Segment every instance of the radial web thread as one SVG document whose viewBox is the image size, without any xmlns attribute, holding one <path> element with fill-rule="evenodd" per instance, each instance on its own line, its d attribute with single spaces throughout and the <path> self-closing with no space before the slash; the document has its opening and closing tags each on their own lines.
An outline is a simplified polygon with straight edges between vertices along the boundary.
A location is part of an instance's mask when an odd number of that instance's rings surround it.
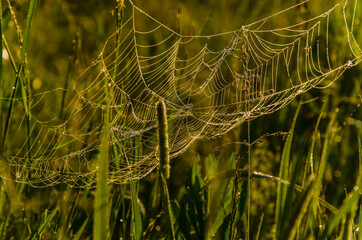
<svg viewBox="0 0 362 240">
<path fill-rule="evenodd" d="M 166 103 L 169 131 L 170 158 L 181 155 L 195 140 L 206 140 L 220 136 L 246 121 L 281 109 L 297 96 L 313 88 L 328 86 L 341 76 L 345 70 L 358 64 L 361 60 L 361 52 L 349 31 L 346 20 L 347 44 L 350 48 L 350 59 L 336 67 L 330 60 L 328 42 L 328 31 L 331 14 L 342 14 L 343 6 L 338 6 L 305 21 L 286 26 L 271 27 L 272 19 L 283 14 L 288 14 L 299 4 L 256 22 L 232 31 L 206 36 L 184 35 L 174 31 L 129 2 L 125 11 L 132 11 L 117 31 L 108 38 L 98 58 L 75 80 L 75 85 L 67 89 L 56 89 L 34 95 L 28 98 L 29 105 L 28 116 L 25 112 L 23 98 L 15 99 L 9 135 L 19 138 L 12 146 L 5 146 L 5 160 L 17 181 L 40 187 L 65 183 L 76 187 L 94 186 L 97 170 L 96 157 L 99 151 L 102 135 L 102 122 L 107 103 L 107 93 L 110 98 L 110 139 L 109 182 L 125 183 L 144 177 L 158 165 L 157 128 L 156 103 L 161 99 Z M 39 113 L 41 108 L 60 96 L 65 96 L 61 115 L 54 114 L 46 118 Z M 30 127 L 27 132 L 26 118 L 30 118 Z"/>
</svg>

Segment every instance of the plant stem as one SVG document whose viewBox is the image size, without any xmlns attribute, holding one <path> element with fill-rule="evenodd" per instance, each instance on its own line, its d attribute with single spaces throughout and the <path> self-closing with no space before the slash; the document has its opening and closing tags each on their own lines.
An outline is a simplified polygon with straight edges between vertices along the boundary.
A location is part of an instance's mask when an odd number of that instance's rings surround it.
<svg viewBox="0 0 362 240">
<path fill-rule="evenodd" d="M 107 239 L 108 227 L 108 209 L 108 162 L 109 156 L 110 122 L 109 115 L 110 101 L 111 97 L 109 95 L 108 84 L 105 80 L 106 102 L 106 108 L 103 114 L 103 123 L 102 138 L 101 142 L 100 151 L 97 160 L 97 182 L 95 199 L 94 220 L 94 240 L 102 240 Z"/>
<path fill-rule="evenodd" d="M 161 99 L 157 104 L 158 133 L 159 158 L 160 162 L 159 175 L 159 179 L 161 191 L 161 196 L 163 209 L 165 214 L 167 226 L 168 226 L 168 235 L 170 239 L 175 239 L 174 227 L 173 224 L 171 208 L 169 197 L 169 193 L 168 191 L 166 179 L 168 178 L 170 173 L 169 168 L 169 156 L 168 133 L 168 128 L 166 110 L 166 105 Z"/>
<path fill-rule="evenodd" d="M 248 194 L 247 203 L 248 207 L 247 218 L 247 234 L 246 239 L 249 240 L 250 238 L 250 233 L 251 209 L 251 174 L 252 176 L 251 167 L 251 137 L 250 135 L 251 123 L 252 122 L 248 121 L 248 181 Z"/>
<path fill-rule="evenodd" d="M 162 101 L 161 101 L 157 103 L 157 107 L 158 129 L 158 136 L 159 152 L 160 168 L 160 172 L 164 175 L 166 179 L 168 179 L 170 174 L 169 159 L 169 153 L 168 132 L 168 128 L 166 112 L 166 107 L 164 102 Z"/>
<path fill-rule="evenodd" d="M 24 37 L 23 37 L 21 49 L 20 60 L 16 74 L 15 81 L 14 80 L 13 90 L 11 98 L 8 109 L 7 117 L 6 119 L 2 141 L 3 145 L 1 150 L 4 151 L 4 147 L 6 140 L 9 124 L 13 107 L 13 104 L 18 83 L 19 79 L 20 81 L 20 76 L 23 70 L 24 63 L 25 61 L 27 44 L 30 31 L 31 24 L 35 8 L 36 2 L 36 0 L 31 0 L 30 2 L 27 20 L 26 28 Z M 28 112 L 29 111 L 28 106 L 28 102 L 26 94 L 25 83 L 21 82 L 22 86 L 22 96 L 24 104 L 25 111 L 28 116 Z"/>
<path fill-rule="evenodd" d="M 2 23 L 3 25 L 2 16 L 2 3 L 0 0 L 0 135 L 2 132 L 2 100 L 1 100 L 3 93 L 2 94 L 3 90 L 2 72 L 3 58 L 3 42 L 2 38 L 3 32 Z M 0 143 L 1 147 L 3 144 L 0 139 Z M 1 137 L 0 138 L 1 139 L 2 139 Z"/>
</svg>

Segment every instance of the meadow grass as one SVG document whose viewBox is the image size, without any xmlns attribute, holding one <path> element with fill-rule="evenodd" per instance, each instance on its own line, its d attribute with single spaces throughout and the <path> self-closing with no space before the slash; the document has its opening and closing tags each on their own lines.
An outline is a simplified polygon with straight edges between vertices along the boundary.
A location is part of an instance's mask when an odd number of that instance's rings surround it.
<svg viewBox="0 0 362 240">
<path fill-rule="evenodd" d="M 15 183 L 11 180 L 2 178 L 0 185 L 0 239 L 195 239 L 362 239 L 362 233 L 359 229 L 361 216 L 362 160 L 361 131 L 360 89 L 361 81 L 357 71 L 349 75 L 358 90 L 347 91 L 342 99 L 336 89 L 342 84 L 336 83 L 335 91 L 319 93 L 318 100 L 305 103 L 295 101 L 284 110 L 274 116 L 266 116 L 240 126 L 248 128 L 246 134 L 241 130 L 242 138 L 246 138 L 247 151 L 225 149 L 205 154 L 201 152 L 192 152 L 173 160 L 170 167 L 167 142 L 167 120 L 164 103 L 157 104 L 159 123 L 159 151 L 160 165 L 158 171 L 143 179 L 127 184 L 107 184 L 109 153 L 120 154 L 108 145 L 111 134 L 109 130 L 110 120 L 109 100 L 103 114 L 102 143 L 97 157 L 98 175 L 96 188 L 73 189 L 62 184 L 44 189 L 33 188 L 23 183 Z M 30 85 L 24 71 L 29 35 L 37 32 L 30 32 L 36 1 L 31 0 L 26 20 L 25 33 L 18 44 L 21 48 L 19 59 L 11 57 L 14 69 L 3 69 L 3 58 L 0 54 L 0 85 L 4 85 L 4 71 L 12 71 L 14 89 L 6 96 L 10 99 L 8 107 L 0 98 L 1 161 L 3 161 L 5 143 L 13 140 L 8 136 L 15 95 L 21 92 L 28 128 L 31 124 L 27 100 L 30 95 Z M 259 142 L 252 144 L 262 133 L 278 130 L 276 122 L 284 129 L 289 129 L 286 139 L 276 136 L 262 138 Z M 122 23 L 123 8 L 119 5 L 117 25 Z M 187 170 L 177 176 L 178 168 L 188 164 Z M 140 147 L 141 135 L 133 144 Z M 135 146 L 135 156 L 141 156 L 140 150 Z M 1 55 L 6 42 L 1 41 Z M 4 11 L 0 1 L 0 12 Z M 76 64 L 74 58 L 69 64 Z M 304 99 L 314 99 L 310 95 Z M 126 143 L 119 141 L 119 146 Z M 4 21 L 1 15 L 0 24 Z M 4 97 L 1 89 L 0 97 Z M 1 36 L 4 29 L 0 28 Z M 306 127 L 306 122 L 312 125 Z"/>
<path fill-rule="evenodd" d="M 251 174 L 252 189 L 248 190 L 248 171 L 238 174 L 228 171 L 236 168 L 236 152 L 223 164 L 227 169 L 220 170 L 218 157 L 210 155 L 204 160 L 197 156 L 184 185 L 176 196 L 169 199 L 166 179 L 160 172 L 158 181 L 152 183 L 157 186 L 148 193 L 150 197 L 139 198 L 139 191 L 144 192 L 142 185 L 145 180 L 137 181 L 129 185 L 109 185 L 109 190 L 100 197 L 96 190 L 94 200 L 90 193 L 94 190 L 78 189 L 63 189 L 61 195 L 69 195 L 63 204 L 59 201 L 54 205 L 44 205 L 42 212 L 26 209 L 27 222 L 16 220 L 22 217 L 6 207 L 10 204 L 16 204 L 15 199 L 11 199 L 2 183 L 1 213 L 2 215 L 1 232 L 3 239 L 22 237 L 30 239 L 67 238 L 86 239 L 93 235 L 110 239 L 117 239 L 121 237 L 127 239 L 157 239 L 166 237 L 178 239 L 235 239 L 239 237 L 245 238 L 248 226 L 250 226 L 250 239 L 305 239 L 309 237 L 320 239 L 338 238 L 343 239 L 358 239 L 359 215 L 359 206 L 361 179 L 359 173 L 355 182 L 355 187 L 345 196 L 342 204 L 334 208 L 319 194 L 323 184 L 321 165 L 325 170 L 335 127 L 333 114 L 327 126 L 324 142 L 319 150 L 311 150 L 298 162 L 291 152 L 294 138 L 293 128 L 297 122 L 297 115 L 294 116 L 290 132 L 284 144 L 281 162 L 285 161 L 284 167 L 289 174 L 283 177 L 287 182 L 277 182 L 278 189 L 284 188 L 284 198 L 275 198 L 275 209 L 275 217 L 274 226 L 269 226 L 271 217 L 266 211 L 257 217 L 252 213 L 249 221 L 247 215 L 248 208 L 253 209 L 255 205 L 252 200 L 248 201 L 249 195 L 260 195 L 260 189 L 254 188 L 256 182 L 273 182 L 274 180 L 258 178 L 258 174 Z M 305 177 L 303 164 L 308 165 L 311 158 L 318 159 L 319 154 L 319 164 L 314 163 L 315 171 L 309 170 Z M 93 201 L 109 205 L 106 212 L 104 205 L 86 210 L 84 205 L 92 205 Z M 18 195 L 25 195 L 25 188 L 17 184 Z M 361 144 L 358 138 L 359 163 L 361 160 Z M 105 222 L 97 221 L 96 217 L 103 218 L 110 227 L 106 228 Z M 145 212 L 143 206 L 154 206 Z M 318 137 L 319 131 L 312 136 Z M 252 159 L 255 152 L 252 148 Z M 103 210 L 97 214 L 97 209 Z M 95 232 L 92 234 L 92 224 Z M 173 231 L 169 224 L 173 224 Z M 58 211 L 64 211 L 63 215 Z M 105 200 L 105 195 L 109 201 Z M 255 220 L 258 224 L 254 225 Z"/>
</svg>

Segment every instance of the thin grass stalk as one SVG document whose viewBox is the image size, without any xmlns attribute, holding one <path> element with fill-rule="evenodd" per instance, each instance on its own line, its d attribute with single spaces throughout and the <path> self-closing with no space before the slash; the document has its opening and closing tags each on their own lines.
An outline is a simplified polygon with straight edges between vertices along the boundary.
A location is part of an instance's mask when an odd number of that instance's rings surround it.
<svg viewBox="0 0 362 240">
<path fill-rule="evenodd" d="M 112 195 L 112 199 L 111 200 L 110 205 L 113 209 L 110 209 L 109 217 L 110 227 L 109 225 L 110 231 L 110 236 L 122 237 L 122 235 L 125 231 L 124 230 L 124 226 L 126 221 L 119 221 L 119 218 L 118 218 L 121 212 L 121 214 L 120 219 L 124 219 L 125 205 L 124 198 L 124 194 L 126 185 L 122 184 L 120 186 L 119 184 Z M 114 137 L 117 143 L 113 145 L 113 153 L 115 157 L 116 158 L 118 158 L 120 154 L 122 156 L 119 157 L 124 157 L 125 155 L 123 148 L 123 141 L 119 140 L 116 134 L 111 135 Z M 120 167 L 118 162 L 116 162 L 115 167 L 118 168 Z M 120 226 L 117 224 L 119 224 L 123 227 L 118 227 Z"/>
<path fill-rule="evenodd" d="M 78 55 L 80 38 L 80 34 L 78 33 L 72 43 L 72 52 L 69 57 L 68 65 L 67 69 L 65 82 L 64 85 L 64 89 L 61 100 L 61 103 L 59 115 L 59 121 L 62 122 L 63 118 L 63 114 L 65 102 L 66 95 L 69 83 L 71 77 L 74 72 L 74 70 L 76 63 Z"/>
<path fill-rule="evenodd" d="M 359 167 L 358 182 L 358 186 L 359 186 L 361 190 L 362 188 L 362 148 L 360 136 L 358 134 L 358 147 L 359 163 Z"/>
<path fill-rule="evenodd" d="M 247 204 L 248 208 L 247 215 L 247 232 L 246 239 L 249 240 L 250 240 L 250 230 L 251 212 L 251 177 L 252 173 L 251 168 L 251 132 L 250 134 L 251 126 L 251 121 L 248 121 L 248 161 L 248 193 Z"/>
<path fill-rule="evenodd" d="M 91 217 L 89 216 L 83 223 L 79 229 L 78 229 L 77 233 L 73 236 L 72 240 L 78 240 L 83 239 L 82 236 L 86 227 L 89 223 L 91 221 Z"/>
<path fill-rule="evenodd" d="M 5 196 L 5 189 L 3 186 L 3 184 L 1 184 L 0 187 L 1 187 L 0 189 L 1 193 L 2 193 L 0 197 L 0 201 L 1 213 L 2 221 L 0 221 L 0 239 L 6 239 L 6 228 L 8 225 L 10 219 L 11 213 L 11 211 L 8 211 L 6 215 L 7 216 L 3 216 L 4 212 L 5 213 L 4 209 L 6 205 L 7 201 L 6 197 Z"/>
<path fill-rule="evenodd" d="M 24 37 L 21 36 L 20 31 L 18 35 L 20 44 L 21 44 L 21 49 L 19 65 L 15 67 L 15 63 L 13 60 L 13 64 L 15 75 L 13 90 L 8 109 L 2 136 L 1 137 L 0 156 L 4 153 L 7 134 L 12 112 L 14 100 L 17 89 L 18 82 L 20 81 L 20 77 L 23 71 L 26 64 L 26 52 L 28 40 L 29 37 L 31 24 L 36 4 L 36 0 L 31 0 L 30 3 L 28 12 L 26 28 Z M 23 102 L 25 110 L 26 118 L 27 133 L 28 139 L 30 136 L 30 117 L 29 110 L 26 87 L 26 83 L 21 82 L 21 90 Z M 14 185 L 13 181 L 9 181 L 8 187 L 7 185 L 9 195 L 10 194 L 14 194 Z M 22 191 L 23 193 L 24 185 L 16 185 L 16 189 L 15 194 L 21 194 Z M 7 175 L 8 179 L 13 179 L 15 178 L 11 172 Z M 1 47 L 4 40 L 1 34 Z M 11 57 L 10 50 L 7 46 L 7 51 Z M 30 141 L 28 141 L 28 149 L 30 149 Z M 17 26 L 15 15 L 14 16 L 15 25 Z M 8 7 L 11 7 L 10 2 Z M 30 150 L 28 155 L 30 157 Z"/>
<path fill-rule="evenodd" d="M 124 196 L 125 186 L 121 185 L 115 192 L 112 198 L 110 206 L 117 208 L 115 209 L 108 209 L 109 216 L 107 216 L 107 223 L 109 223 L 109 230 L 107 233 L 109 239 L 115 237 L 122 237 L 117 235 L 121 235 L 126 233 L 126 222 L 122 223 L 121 230 L 115 232 L 117 224 L 114 222 L 118 221 L 119 210 L 122 214 L 121 219 L 125 219 L 125 204 L 123 194 Z M 123 0 L 116 0 L 116 4 L 115 8 L 116 14 L 116 23 L 117 31 L 116 38 L 117 38 L 115 46 L 116 52 L 115 50 L 116 55 L 115 57 L 116 61 L 115 66 L 118 66 L 119 56 L 120 33 L 121 29 L 120 28 L 123 16 L 124 7 Z M 126 156 L 123 150 L 123 141 L 120 141 L 116 135 L 112 136 L 117 140 L 119 149 L 121 150 L 122 157 L 126 157 Z M 114 68 L 114 71 L 112 77 L 113 82 L 117 82 L 116 77 L 119 73 L 120 70 L 120 66 Z M 113 96 L 113 89 L 106 86 L 107 90 L 109 95 Z M 117 158 L 118 151 L 116 150 L 116 146 L 113 146 L 113 152 Z M 114 119 L 112 112 L 108 112 L 108 118 Z M 132 191 L 133 187 L 131 183 L 131 201 L 133 197 Z M 134 208 L 132 204 L 132 220 L 134 215 Z M 111 99 L 109 97 L 108 102 L 108 109 L 111 103 Z M 120 167 L 117 162 L 115 167 Z M 119 113 L 123 113 L 122 109 L 120 109 Z M 115 204 L 112 203 L 115 198 Z M 130 226 L 133 228 L 133 225 Z M 119 195 L 118 197 L 115 195 Z"/>
<path fill-rule="evenodd" d="M 279 178 L 283 180 L 284 180 L 288 179 L 289 173 L 289 163 L 291 147 L 293 136 L 296 120 L 299 113 L 300 107 L 301 109 L 301 104 L 299 104 L 297 108 L 296 112 L 293 118 L 292 125 L 290 129 L 289 134 L 287 137 L 287 139 L 283 149 L 281 162 L 280 165 Z M 276 210 L 276 215 L 275 219 L 276 225 L 276 229 L 274 237 L 274 239 L 278 239 L 280 232 L 281 226 L 283 222 L 283 216 L 285 200 L 287 192 L 287 186 L 286 186 L 280 182 L 278 184 Z"/>
<path fill-rule="evenodd" d="M 3 88 L 2 70 L 3 62 L 3 39 L 2 37 L 3 33 L 3 29 L 2 24 L 3 26 L 2 13 L 2 1 L 0 1 L 0 135 L 2 132 L 2 106 Z M 2 138 L 1 136 L 0 138 L 0 143 L 1 147 L 3 145 Z"/>
<path fill-rule="evenodd" d="M 360 238 L 356 238 L 360 231 L 357 230 L 357 234 L 355 229 L 356 225 L 359 225 L 360 217 L 360 202 L 361 200 L 359 196 L 359 200 L 352 204 L 350 209 L 349 211 L 343 219 L 342 217 L 342 222 L 344 222 L 344 226 L 341 229 L 341 233 L 340 235 L 341 239 L 353 239 L 353 235 L 355 239 L 362 239 Z M 361 163 L 360 158 L 362 158 L 359 143 L 359 134 L 357 137 L 357 142 L 358 148 L 357 152 L 359 153 L 359 169 L 356 181 L 354 190 L 358 192 L 360 192 L 359 193 L 361 197 L 361 185 L 360 181 L 361 181 L 360 173 Z"/>
<path fill-rule="evenodd" d="M 360 195 L 360 189 L 356 188 L 345 198 L 345 199 L 341 207 L 338 211 L 325 225 L 325 227 L 322 233 L 318 239 L 322 240 L 326 239 L 330 239 L 329 237 L 341 221 L 343 217 L 345 217 L 348 212 L 350 212 L 351 208 L 358 203 Z"/>
<path fill-rule="evenodd" d="M 136 171 L 135 170 L 135 174 L 132 174 L 133 179 L 130 185 L 131 193 L 131 200 L 132 212 L 131 221 L 132 219 L 131 225 L 131 229 L 133 234 L 133 238 L 137 240 L 139 239 L 143 239 L 145 234 L 143 232 L 143 228 L 141 215 L 140 206 L 138 199 L 138 195 L 139 183 L 138 177 L 140 167 L 140 163 L 142 154 L 142 133 L 135 138 L 133 143 L 135 151 L 134 156 L 136 157 L 135 162 L 136 163 L 134 167 Z M 146 124 L 145 123 L 143 128 L 147 128 Z M 146 111 L 147 114 L 150 111 Z"/>
<path fill-rule="evenodd" d="M 233 182 L 234 184 L 232 192 L 232 201 L 233 199 L 231 218 L 229 232 L 229 240 L 230 240 L 235 238 L 236 231 L 235 233 L 236 222 L 236 218 L 238 213 L 238 204 L 240 200 L 240 196 L 238 195 L 239 189 L 240 172 L 241 166 L 240 162 L 241 162 L 239 158 L 237 158 L 236 163 L 236 169 L 234 174 L 234 180 Z M 204 185 L 206 186 L 210 184 L 213 181 L 209 181 L 210 183 Z"/>
<path fill-rule="evenodd" d="M 119 57 L 122 53 L 120 47 L 122 41 L 121 37 L 122 27 L 121 28 L 123 19 L 125 7 L 124 0 L 116 0 L 116 7 L 115 9 L 117 33 L 116 34 L 116 56 L 114 66 L 113 78 L 114 82 L 118 82 L 120 77 L 120 71 L 121 73 L 123 67 L 120 63 L 123 59 Z"/>
<path fill-rule="evenodd" d="M 4 150 L 4 146 L 5 144 L 8 131 L 9 124 L 13 107 L 14 97 L 15 99 L 15 94 L 17 89 L 18 81 L 20 81 L 20 77 L 23 70 L 26 54 L 27 45 L 30 31 L 31 24 L 36 4 L 36 0 L 31 0 L 30 3 L 29 8 L 25 33 L 22 42 L 20 58 L 20 60 L 15 78 L 14 84 L 13 86 L 13 90 L 10 101 L 4 129 L 3 138 L 3 143 L 2 150 Z M 21 91 L 22 90 L 24 106 L 26 114 L 29 115 L 28 110 L 28 102 L 26 94 L 25 84 L 23 82 Z"/>
<path fill-rule="evenodd" d="M 4 35 L 3 35 L 1 39 L 2 40 L 4 49 L 6 50 L 9 58 L 10 63 L 13 69 L 15 74 L 17 74 L 17 67 L 13 56 L 10 50 L 10 48 L 8 44 Z"/>
<path fill-rule="evenodd" d="M 48 212 L 49 212 L 46 208 L 44 215 L 44 217 L 42 223 L 33 235 L 31 239 L 32 240 L 41 239 L 41 236 L 43 232 L 46 228 L 49 223 L 54 217 L 58 211 L 58 209 L 53 210 L 49 215 Z"/>
<path fill-rule="evenodd" d="M 204 184 L 197 193 L 199 193 L 204 190 L 204 189 L 215 181 L 219 181 L 224 178 L 231 178 L 235 177 L 235 170 L 227 170 L 211 178 L 206 182 Z M 274 181 L 285 185 L 288 186 L 291 184 L 288 180 L 286 180 L 266 174 L 259 172 L 252 172 L 251 174 L 251 178 L 260 179 L 264 179 Z M 336 208 L 332 205 L 321 198 L 319 198 L 319 203 L 334 214 L 336 214 L 338 210 L 337 208 Z M 248 170 L 239 170 L 239 178 L 248 178 Z M 294 187 L 298 192 L 303 192 L 304 188 L 305 187 L 295 184 Z"/>
<path fill-rule="evenodd" d="M 166 177 L 164 178 L 168 179 L 170 174 L 169 160 L 170 161 L 169 157 L 169 153 L 168 132 L 168 126 L 167 121 L 166 108 L 165 104 L 161 99 L 161 101 L 157 103 L 157 108 L 158 130 L 158 136 L 159 152 L 160 168 L 160 172 Z"/>
<path fill-rule="evenodd" d="M 294 195 L 295 189 L 294 185 L 295 186 L 297 182 L 299 172 L 301 167 L 302 161 L 298 161 L 294 162 L 294 160 L 290 171 L 291 172 L 290 183 L 289 187 L 288 187 L 286 195 L 283 209 L 283 213 L 280 228 L 280 239 L 286 239 L 286 238 L 291 230 L 291 228 L 290 224 L 296 220 L 296 218 L 292 216 L 293 212 L 291 211 L 294 209 L 294 212 L 299 211 L 302 209 L 300 208 L 294 208 L 295 204 L 293 197 Z M 296 159 L 298 158 L 293 158 Z"/>
<path fill-rule="evenodd" d="M 354 238 L 352 238 L 353 232 L 353 217 L 351 212 L 348 212 L 344 218 L 344 225 L 342 229 L 341 228 L 342 236 L 340 236 L 342 240 L 349 240 Z"/>
<path fill-rule="evenodd" d="M 264 217 L 264 213 L 262 213 L 258 227 L 258 229 L 256 235 L 255 240 L 259 240 L 261 229 Z"/>
<path fill-rule="evenodd" d="M 79 194 L 80 189 L 76 189 L 75 197 L 73 199 L 74 192 L 75 190 L 71 189 L 63 193 L 66 197 L 60 199 L 58 206 L 59 210 L 60 225 L 58 237 L 57 239 L 60 240 L 66 239 L 68 235 L 69 230 L 69 226 L 71 226 L 73 221 L 75 217 L 76 205 L 77 200 L 78 200 L 80 195 Z"/>
<path fill-rule="evenodd" d="M 109 209 L 110 213 L 109 218 L 109 224 L 110 222 L 109 229 L 110 229 L 109 233 L 111 237 L 116 236 L 120 238 L 122 233 L 122 229 L 123 228 L 118 225 L 123 225 L 123 219 L 121 216 L 119 220 L 119 216 L 121 212 L 123 215 L 123 213 L 122 209 L 124 204 L 124 200 L 123 195 L 124 195 L 124 191 L 123 187 L 126 185 L 121 184 L 123 185 L 119 185 L 119 188 L 115 190 L 116 191 L 112 194 L 112 198 L 110 204 L 108 205 L 112 207 Z"/>
<path fill-rule="evenodd" d="M 316 123 L 312 137 L 312 140 L 309 148 L 308 157 L 306 162 L 305 169 L 303 177 L 303 182 L 302 180 L 303 186 L 305 182 L 307 177 L 308 168 L 310 168 L 310 171 L 313 176 L 314 176 L 314 151 L 315 143 L 318 131 L 318 128 L 327 103 L 327 99 L 325 99 Z"/>
<path fill-rule="evenodd" d="M 124 4 L 124 0 L 116 0 L 116 21 L 117 31 L 119 31 L 116 37 L 117 40 L 116 41 L 117 47 L 119 47 L 121 41 L 120 36 L 120 34 L 122 23 L 123 18 L 124 14 L 125 5 Z M 116 69 L 115 71 L 117 71 Z"/>
<path fill-rule="evenodd" d="M 280 238 L 282 239 L 286 239 L 291 240 L 295 239 L 295 237 L 300 229 L 300 225 L 304 216 L 306 213 L 311 202 L 313 198 L 314 192 L 314 184 L 313 177 L 311 177 L 306 181 L 307 185 L 302 195 L 294 208 L 295 210 L 294 212 L 285 224 L 286 226 L 284 233 L 285 234 L 285 238 Z"/>
<path fill-rule="evenodd" d="M 142 222 L 140 210 L 139 208 L 137 195 L 138 189 L 138 181 L 133 181 L 135 182 L 132 182 L 130 187 L 131 189 L 131 196 L 132 214 L 132 218 L 133 222 L 132 223 L 133 227 L 132 228 L 134 240 L 141 240 L 143 239 L 143 235 Z"/>
<path fill-rule="evenodd" d="M 359 212 L 359 226 L 358 239 L 362 239 L 362 230 L 361 226 L 362 216 L 362 202 L 361 200 L 362 194 L 361 190 L 362 192 L 362 146 L 360 137 L 358 134 L 358 145 L 359 163 L 359 169 L 358 180 L 358 184 L 360 191 L 360 195 Z"/>
<path fill-rule="evenodd" d="M 161 190 L 161 194 L 162 204 L 164 212 L 166 218 L 166 222 L 168 230 L 168 237 L 171 239 L 175 239 L 175 236 L 172 216 L 171 207 L 167 185 L 167 181 L 166 181 L 170 174 L 169 161 L 169 155 L 168 132 L 168 128 L 166 110 L 166 104 L 161 100 L 156 104 L 157 111 L 158 129 L 157 127 L 158 133 L 159 159 L 160 163 L 159 172 L 159 181 Z"/>
<path fill-rule="evenodd" d="M 110 101 L 111 97 L 109 96 L 108 85 L 107 81 L 105 81 L 106 101 L 106 108 L 103 114 L 103 123 L 102 138 L 101 142 L 100 151 L 97 158 L 97 183 L 95 197 L 94 220 L 94 224 L 93 228 L 95 240 L 102 240 L 107 239 L 108 227 L 108 189 L 108 162 L 109 156 L 110 122 L 109 115 Z"/>
<path fill-rule="evenodd" d="M 132 226 L 133 236 L 135 240 L 142 240 L 143 238 L 142 223 L 141 215 L 138 203 L 138 196 L 137 198 L 138 190 L 138 180 L 133 180 L 130 185 L 131 192 L 131 196 L 132 216 Z M 140 141 L 141 137 L 137 137 L 134 142 L 136 161 L 139 162 L 141 154 Z M 138 171 L 139 166 L 136 166 L 137 170 L 135 171 Z"/>
<path fill-rule="evenodd" d="M 81 199 L 81 194 L 85 194 L 84 193 L 83 189 L 75 189 L 73 192 L 72 189 L 70 193 L 72 196 L 74 192 L 75 190 L 76 191 L 75 196 L 72 201 L 72 205 L 71 208 L 70 213 L 67 217 L 67 221 L 68 226 L 73 225 L 71 224 L 75 223 L 77 216 L 77 211 L 79 211 L 79 209 L 77 209 L 77 202 L 78 204 L 80 197 Z M 69 231 L 69 227 L 67 230 L 67 234 Z"/>
<path fill-rule="evenodd" d="M 327 163 L 327 161 L 329 146 L 331 139 L 333 139 L 333 129 L 337 111 L 333 112 L 325 134 L 325 138 L 323 146 L 322 153 L 316 177 L 316 181 L 314 193 L 313 208 L 313 212 L 315 217 L 317 214 L 317 210 L 319 202 L 319 198 L 321 190 L 324 173 Z"/>
</svg>

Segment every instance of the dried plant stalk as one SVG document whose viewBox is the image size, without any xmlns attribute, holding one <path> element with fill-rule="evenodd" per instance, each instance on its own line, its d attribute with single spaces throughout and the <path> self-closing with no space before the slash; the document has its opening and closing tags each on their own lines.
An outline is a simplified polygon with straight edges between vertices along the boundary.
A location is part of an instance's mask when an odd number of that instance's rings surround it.
<svg viewBox="0 0 362 240">
<path fill-rule="evenodd" d="M 159 154 L 160 166 L 160 170 L 164 175 L 166 179 L 168 179 L 170 174 L 170 168 L 169 164 L 170 160 L 169 155 L 168 131 L 167 117 L 166 112 L 166 106 L 164 102 L 165 101 L 160 100 L 157 104 L 157 108 L 158 130 L 158 136 Z"/>
</svg>

